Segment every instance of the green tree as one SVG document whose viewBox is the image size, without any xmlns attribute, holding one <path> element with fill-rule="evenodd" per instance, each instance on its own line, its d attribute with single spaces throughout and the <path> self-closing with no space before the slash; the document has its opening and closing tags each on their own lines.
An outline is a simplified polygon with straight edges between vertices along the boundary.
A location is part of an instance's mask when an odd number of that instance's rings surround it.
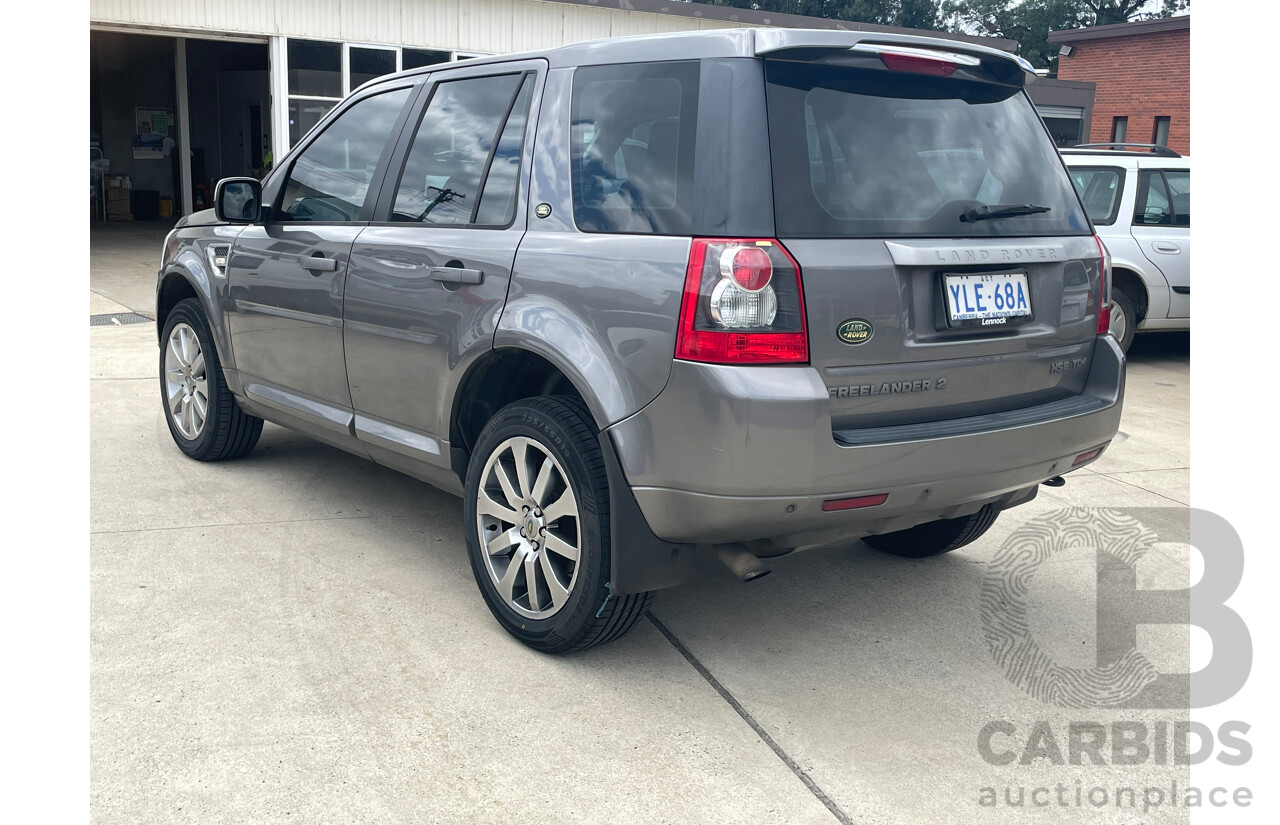
<svg viewBox="0 0 1280 825">
<path fill-rule="evenodd" d="M 1190 10 L 1190 0 L 1161 0 L 1158 10 L 1145 11 L 1151 0 L 943 0 L 943 14 L 949 31 L 1008 38 L 1020 42 L 1020 54 L 1038 68 L 1049 68 L 1052 75 L 1056 73 L 1059 45 L 1046 40 L 1050 31 L 1120 23 L 1136 20 L 1171 16 L 1176 13 Z"/>
</svg>

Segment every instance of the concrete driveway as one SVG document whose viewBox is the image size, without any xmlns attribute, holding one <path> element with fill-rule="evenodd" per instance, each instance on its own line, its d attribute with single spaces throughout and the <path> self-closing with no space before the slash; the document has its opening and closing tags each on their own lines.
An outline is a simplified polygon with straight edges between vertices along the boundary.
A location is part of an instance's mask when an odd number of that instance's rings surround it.
<svg viewBox="0 0 1280 825">
<path fill-rule="evenodd" d="M 1065 751 L 1070 722 L 1173 724 L 1187 712 L 1065 709 L 1041 702 L 1008 680 L 986 647 L 980 603 L 984 576 L 1005 539 L 1026 521 L 1070 506 L 1146 508 L 1163 536 L 1137 570 L 1141 588 L 1177 589 L 1189 583 L 1184 517 L 1189 499 L 1189 337 L 1140 338 L 1132 353 L 1122 435 L 1101 461 L 1001 518 L 991 533 L 972 547 L 929 561 L 884 557 L 858 541 L 778 561 L 773 575 L 746 586 L 710 560 L 692 585 L 659 594 L 652 617 L 619 642 L 578 655 L 551 657 L 526 650 L 497 627 L 479 596 L 464 552 L 459 499 L 269 424 L 250 457 L 211 466 L 184 459 L 169 438 L 158 397 L 156 328 L 149 322 L 91 328 L 91 817 L 94 822 L 361 822 L 712 823 L 1186 821 L 1187 808 L 1163 804 L 1144 813 L 1143 788 L 1188 784 L 1186 766 L 1057 763 L 1051 758 L 991 765 L 977 746 L 984 726 L 1007 721 L 1019 732 L 996 738 L 999 751 L 1021 752 L 1035 723 L 1045 722 Z M 1093 666 L 1096 574 L 1090 551 L 1062 553 L 1036 571 L 1029 618 L 1047 653 L 1066 666 Z M 91 314 L 151 312 L 162 230 L 132 227 L 94 236 Z M 1187 669 L 1188 631 L 1157 628 L 1138 637 L 1144 653 L 1163 670 Z M 1088 801 L 1093 786 L 1109 789 L 1106 805 Z M 1028 794 L 1060 785 L 1043 807 Z M 1135 806 L 1115 790 L 1136 787 Z M 998 804 L 982 804 L 989 787 Z"/>
</svg>

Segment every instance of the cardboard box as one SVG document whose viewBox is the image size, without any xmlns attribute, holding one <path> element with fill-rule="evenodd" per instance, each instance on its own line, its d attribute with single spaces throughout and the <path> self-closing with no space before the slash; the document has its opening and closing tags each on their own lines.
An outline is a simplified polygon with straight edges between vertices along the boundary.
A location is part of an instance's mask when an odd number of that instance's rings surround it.
<svg viewBox="0 0 1280 825">
<path fill-rule="evenodd" d="M 130 198 L 130 194 L 131 190 L 117 187 L 118 188 L 107 188 L 105 191 L 109 202 L 128 202 Z"/>
</svg>

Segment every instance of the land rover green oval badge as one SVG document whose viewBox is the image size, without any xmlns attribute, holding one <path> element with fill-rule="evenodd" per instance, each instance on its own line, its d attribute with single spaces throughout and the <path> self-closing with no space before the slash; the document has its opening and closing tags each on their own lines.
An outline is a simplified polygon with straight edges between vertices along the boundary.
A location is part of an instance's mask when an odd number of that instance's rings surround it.
<svg viewBox="0 0 1280 825">
<path fill-rule="evenodd" d="M 861 319 L 847 319 L 837 327 L 837 337 L 843 342 L 850 345 L 858 345 L 870 340 L 873 334 L 873 326 L 868 322 Z"/>
<path fill-rule="evenodd" d="M 543 219 L 547 218 L 552 212 L 552 207 L 547 203 L 540 203 L 535 208 L 535 213 L 536 217 Z"/>
</svg>

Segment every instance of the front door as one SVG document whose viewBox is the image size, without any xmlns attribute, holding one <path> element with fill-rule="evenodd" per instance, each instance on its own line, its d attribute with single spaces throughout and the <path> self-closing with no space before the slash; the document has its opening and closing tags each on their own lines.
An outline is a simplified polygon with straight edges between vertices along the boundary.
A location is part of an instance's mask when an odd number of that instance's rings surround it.
<svg viewBox="0 0 1280 825">
<path fill-rule="evenodd" d="M 521 195 L 528 190 L 524 134 L 542 62 L 530 62 L 452 71 L 438 74 L 416 125 L 402 138 L 404 162 L 387 176 L 375 221 L 359 235 L 352 250 L 345 296 L 344 335 L 347 372 L 358 438 L 395 455 L 371 449 L 377 460 L 399 466 L 406 459 L 446 467 L 449 411 L 444 408 L 448 375 L 491 346 L 496 322 L 504 302 L 517 247 L 524 233 L 525 221 Z"/>
<path fill-rule="evenodd" d="M 407 86 L 359 99 L 337 116 L 298 154 L 289 169 L 278 202 L 266 210 L 263 224 L 247 226 L 234 242 L 227 269 L 229 292 L 228 322 L 237 367 L 246 393 L 258 402 L 302 417 L 314 424 L 345 432 L 349 428 L 351 402 L 343 359 L 342 320 L 343 296 L 352 242 L 367 223 L 380 178 L 403 121 L 412 88 Z"/>
</svg>

